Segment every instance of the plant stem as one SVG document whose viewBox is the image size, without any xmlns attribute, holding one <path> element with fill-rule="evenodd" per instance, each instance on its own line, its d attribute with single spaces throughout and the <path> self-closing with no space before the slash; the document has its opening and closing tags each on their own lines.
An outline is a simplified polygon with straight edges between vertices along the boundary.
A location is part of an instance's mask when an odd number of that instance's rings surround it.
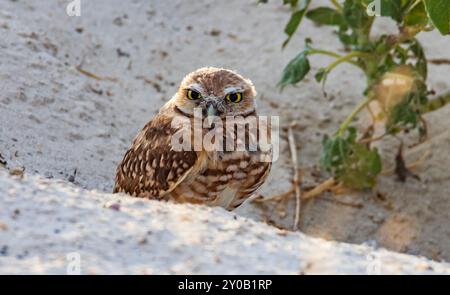
<svg viewBox="0 0 450 295">
<path fill-rule="evenodd" d="M 336 63 L 337 64 L 333 66 L 333 68 L 338 65 L 338 64 L 343 62 L 347 62 L 354 65 L 358 67 L 360 67 L 360 65 L 356 62 L 349 59 L 353 58 L 353 57 L 365 55 L 365 53 L 359 52 L 354 52 L 348 55 L 344 56 L 329 51 L 317 49 L 311 49 L 308 54 L 310 55 L 319 54 L 325 55 L 337 58 L 337 60 L 332 64 Z M 354 54 L 357 53 L 359 54 Z"/>
<path fill-rule="evenodd" d="M 351 60 L 352 58 L 357 57 L 371 57 L 371 55 L 367 53 L 359 51 L 354 51 L 347 55 L 343 56 L 339 55 L 335 53 L 323 50 L 315 49 L 311 49 L 310 54 L 320 54 L 327 55 L 338 58 L 325 69 L 326 73 L 330 72 L 330 71 L 343 62 L 347 62 L 352 64 L 360 68 L 364 71 L 364 69 L 356 62 Z M 342 136 L 347 128 L 354 118 L 362 109 L 366 107 L 371 100 L 372 99 L 368 97 L 359 105 L 357 107 L 346 119 L 341 125 L 338 132 L 337 132 L 336 136 Z"/>
<path fill-rule="evenodd" d="M 331 2 L 339 12 L 341 12 L 343 8 L 342 7 L 338 2 L 337 0 L 330 0 Z"/>
<path fill-rule="evenodd" d="M 338 58 L 342 57 L 342 56 L 336 53 L 330 51 L 318 49 L 311 49 L 308 54 L 310 55 L 317 54 L 327 55 L 333 57 Z"/>
<path fill-rule="evenodd" d="M 363 52 L 357 51 L 355 51 L 345 56 L 342 56 L 328 66 L 326 69 L 327 72 L 331 71 L 333 69 L 340 64 L 344 62 L 347 62 L 355 65 L 359 67 L 360 67 L 360 65 L 354 61 L 350 60 L 355 57 L 360 57 L 367 56 L 368 54 Z"/>
<path fill-rule="evenodd" d="M 356 116 L 359 113 L 370 103 L 372 99 L 371 97 L 367 97 L 365 100 L 360 103 L 344 121 L 340 126 L 340 127 L 336 135 L 337 137 L 339 136 L 343 136 L 348 127 Z"/>
</svg>

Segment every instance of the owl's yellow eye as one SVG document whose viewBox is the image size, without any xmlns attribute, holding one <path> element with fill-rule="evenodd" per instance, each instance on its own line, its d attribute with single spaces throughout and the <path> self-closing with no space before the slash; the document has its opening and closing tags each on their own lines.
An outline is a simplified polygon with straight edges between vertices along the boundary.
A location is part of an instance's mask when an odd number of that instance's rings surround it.
<svg viewBox="0 0 450 295">
<path fill-rule="evenodd" d="M 201 98 L 202 97 L 200 93 L 196 91 L 192 90 L 188 90 L 187 95 L 188 99 L 192 100 L 196 100 Z"/>
<path fill-rule="evenodd" d="M 230 93 L 232 94 L 228 94 L 226 97 L 227 100 L 234 103 L 239 103 L 242 99 L 242 93 Z"/>
</svg>

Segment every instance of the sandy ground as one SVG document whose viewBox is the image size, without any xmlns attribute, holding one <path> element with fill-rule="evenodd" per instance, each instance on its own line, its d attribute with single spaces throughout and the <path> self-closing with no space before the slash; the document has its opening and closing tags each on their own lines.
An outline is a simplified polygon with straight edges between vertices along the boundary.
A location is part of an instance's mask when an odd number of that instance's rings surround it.
<svg viewBox="0 0 450 295">
<path fill-rule="evenodd" d="M 426 259 L 392 252 L 363 245 L 359 246 L 315 239 L 300 233 L 289 233 L 218 208 L 189 205 L 167 204 L 155 201 L 148 201 L 84 190 L 61 181 L 48 180 L 37 177 L 27 177 L 23 180 L 10 179 L 5 171 L 0 171 L 0 195 L 2 199 L 0 231 L 0 273 L 21 274 L 104 274 L 332 274 L 450 274 L 450 264 L 436 263 Z"/>
<path fill-rule="evenodd" d="M 343 65 L 329 77 L 327 86 L 328 98 L 323 96 L 321 87 L 310 78 L 296 88 L 288 88 L 281 94 L 274 87 L 284 66 L 303 46 L 303 38 L 313 36 L 315 46 L 331 49 L 337 45 L 330 29 L 317 28 L 307 21 L 289 46 L 282 52 L 280 45 L 284 39 L 282 31 L 289 12 L 275 1 L 267 5 L 256 5 L 254 1 L 138 1 L 100 0 L 82 1 L 82 16 L 70 18 L 65 13 L 66 1 L 0 1 L 0 152 L 8 163 L 8 168 L 25 167 L 26 173 L 49 179 L 70 180 L 79 188 L 108 192 L 112 189 L 115 167 L 137 132 L 175 91 L 180 80 L 186 73 L 205 65 L 221 66 L 234 69 L 253 80 L 259 93 L 260 113 L 280 116 L 283 125 L 295 120 L 300 124 L 295 134 L 301 147 L 299 154 L 305 174 L 305 185 L 312 185 L 323 134 L 335 131 L 337 125 L 360 99 L 365 80 L 352 68 Z M 377 188 L 372 192 L 339 197 L 338 202 L 331 196 L 323 196 L 303 205 L 301 229 L 306 234 L 327 239 L 357 243 L 368 242 L 393 250 L 427 257 L 432 259 L 450 261 L 450 160 L 448 156 L 450 134 L 447 128 L 450 108 L 446 107 L 427 116 L 430 127 L 429 142 L 406 153 L 407 160 L 413 161 L 429 149 L 431 156 L 415 172 L 421 177 L 421 181 L 411 180 L 404 184 L 397 182 L 393 176 L 381 177 Z M 294 203 L 290 200 L 283 203 L 260 206 L 250 203 L 237 210 L 236 214 L 287 228 L 291 228 Z M 269 196 L 289 190 L 292 172 L 285 141 L 281 141 L 282 158 L 276 162 L 268 182 L 263 186 L 262 195 Z M 442 38 L 436 33 L 421 35 L 429 58 L 443 58 L 448 56 L 449 38 Z M 448 66 L 430 66 L 430 84 L 437 93 L 449 90 Z M 392 166 L 395 147 L 394 141 L 383 146 L 387 167 Z M 387 20 L 378 20 L 376 34 L 394 30 Z M 97 80 L 77 72 L 76 65 L 102 78 Z M 326 64 L 329 59 L 312 59 L 314 69 Z M 25 232 L 29 228 L 19 227 Z"/>
</svg>

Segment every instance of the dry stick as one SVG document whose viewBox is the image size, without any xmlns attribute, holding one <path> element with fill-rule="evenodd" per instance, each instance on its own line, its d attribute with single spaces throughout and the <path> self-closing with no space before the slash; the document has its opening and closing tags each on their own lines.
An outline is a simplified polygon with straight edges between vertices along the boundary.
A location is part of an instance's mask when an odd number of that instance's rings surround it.
<svg viewBox="0 0 450 295">
<path fill-rule="evenodd" d="M 327 191 L 331 191 L 338 190 L 338 194 L 342 188 L 342 184 L 335 182 L 334 178 L 331 178 L 319 184 L 315 187 L 310 190 L 302 192 L 301 197 L 302 200 L 307 200 L 312 198 L 317 197 Z M 258 203 L 262 203 L 274 201 L 274 202 L 281 201 L 288 198 L 291 194 L 295 192 L 295 187 L 293 186 L 292 188 L 285 192 L 281 194 L 262 198 L 255 197 L 252 201 Z"/>
<path fill-rule="evenodd" d="M 89 77 L 99 81 L 104 80 L 112 81 L 113 82 L 117 82 L 118 80 L 117 78 L 107 77 L 101 77 L 95 74 L 90 72 L 83 69 L 82 69 L 81 65 L 77 66 L 76 65 L 76 69 L 81 73 Z"/>
<path fill-rule="evenodd" d="M 268 197 L 264 197 L 258 196 L 251 201 L 258 203 L 262 203 L 272 201 L 280 201 L 284 199 L 287 199 L 295 190 L 293 186 L 291 189 L 290 189 L 286 192 L 281 194 Z"/>
<path fill-rule="evenodd" d="M 371 143 L 382 140 L 382 139 L 388 135 L 389 134 L 385 133 L 379 136 L 370 138 L 362 139 L 357 142 L 360 144 L 366 144 Z"/>
<path fill-rule="evenodd" d="M 431 150 L 426 150 L 418 160 L 407 165 L 407 168 L 412 169 L 413 169 L 421 165 L 431 154 Z"/>
<path fill-rule="evenodd" d="M 429 59 L 428 62 L 432 64 L 438 65 L 442 65 L 446 64 L 448 65 L 450 64 L 450 60 L 448 59 L 441 59 L 437 58 L 439 59 Z"/>
<path fill-rule="evenodd" d="M 349 202 L 347 202 L 334 198 L 330 198 L 324 197 L 320 200 L 323 200 L 335 203 L 340 205 L 347 206 L 355 208 L 361 208 L 364 206 L 361 204 L 357 204 Z"/>
<path fill-rule="evenodd" d="M 299 173 L 298 164 L 297 153 L 297 149 L 294 135 L 293 130 L 295 124 L 294 122 L 289 126 L 288 133 L 288 140 L 290 148 L 292 164 L 293 164 L 294 172 L 293 184 L 294 186 L 296 198 L 296 207 L 294 223 L 293 229 L 295 232 L 298 228 L 299 220 L 300 220 L 301 200 L 300 177 Z"/>
<path fill-rule="evenodd" d="M 340 184 L 335 181 L 333 177 L 323 182 L 314 188 L 306 192 L 302 192 L 300 185 L 301 183 L 300 175 L 298 166 L 297 153 L 297 149 L 293 132 L 294 123 L 292 123 L 288 129 L 288 142 L 290 147 L 291 157 L 292 162 L 295 170 L 294 172 L 293 187 L 286 192 L 279 195 L 272 196 L 264 198 L 260 198 L 256 197 L 251 201 L 258 203 L 262 203 L 272 201 L 280 201 L 289 197 L 294 191 L 296 195 L 296 210 L 294 222 L 294 230 L 298 230 L 298 224 L 300 220 L 301 202 L 303 200 L 307 200 L 316 197 L 320 195 L 326 191 L 331 190 L 335 188 L 340 190 Z"/>
<path fill-rule="evenodd" d="M 334 178 L 331 178 L 323 182 L 317 186 L 313 189 L 309 191 L 304 194 L 303 199 L 306 200 L 315 197 L 332 188 L 336 185 L 336 182 Z"/>
</svg>

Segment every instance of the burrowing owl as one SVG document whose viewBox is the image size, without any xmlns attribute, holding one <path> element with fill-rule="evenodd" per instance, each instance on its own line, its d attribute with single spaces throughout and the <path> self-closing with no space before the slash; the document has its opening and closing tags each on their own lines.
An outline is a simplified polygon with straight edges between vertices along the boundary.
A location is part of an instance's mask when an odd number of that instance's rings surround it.
<svg viewBox="0 0 450 295">
<path fill-rule="evenodd" d="M 131 147 L 126 153 L 117 170 L 114 193 L 124 192 L 136 197 L 204 204 L 212 206 L 221 206 L 229 210 L 237 208 L 262 185 L 269 173 L 271 162 L 267 160 L 271 153 L 271 148 L 262 150 L 259 143 L 251 148 L 248 138 L 244 140 L 242 136 L 255 138 L 247 124 L 244 132 L 239 135 L 237 125 L 231 129 L 228 124 L 221 124 L 225 132 L 216 134 L 211 143 L 222 143 L 223 149 L 205 148 L 204 144 L 197 145 L 195 136 L 200 134 L 201 139 L 218 126 L 217 119 L 226 121 L 238 117 L 249 123 L 250 119 L 258 122 L 256 136 L 260 136 L 260 118 L 257 114 L 255 101 L 256 91 L 251 81 L 230 70 L 210 67 L 200 69 L 189 74 L 183 79 L 176 94 L 161 108 L 159 112 L 142 130 L 134 140 Z M 174 137 L 181 132 L 184 136 L 188 131 L 187 142 L 183 142 L 184 149 L 174 148 Z M 205 121 L 214 118 L 213 123 L 196 125 L 198 114 Z M 236 148 L 240 143 L 242 148 Z"/>
</svg>

